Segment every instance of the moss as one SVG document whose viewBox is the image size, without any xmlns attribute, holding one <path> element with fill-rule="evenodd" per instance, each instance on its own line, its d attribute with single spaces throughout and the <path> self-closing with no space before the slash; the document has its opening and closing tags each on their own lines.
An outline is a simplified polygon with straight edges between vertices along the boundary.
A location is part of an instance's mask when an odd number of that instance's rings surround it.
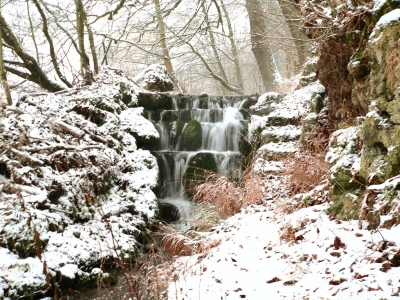
<svg viewBox="0 0 400 300">
<path fill-rule="evenodd" d="M 300 121 L 298 118 L 294 117 L 290 117 L 290 118 L 278 116 L 272 116 L 274 117 L 269 117 L 267 121 L 267 126 L 278 126 L 295 125 L 299 125 Z"/>
<path fill-rule="evenodd" d="M 194 120 L 191 120 L 187 125 L 183 131 L 181 137 L 180 142 L 180 146 L 181 150 L 192 151 L 196 151 L 201 148 L 202 142 L 202 129 L 201 125 L 198 121 Z"/>
<path fill-rule="evenodd" d="M 177 120 L 178 120 L 178 113 L 176 111 L 172 110 L 166 110 L 161 113 L 162 122 L 164 123 L 168 123 L 173 122 Z"/>
<path fill-rule="evenodd" d="M 192 196 L 194 188 L 197 185 L 205 182 L 207 175 L 211 172 L 217 172 L 217 164 L 213 154 L 211 153 L 203 152 L 195 155 L 189 160 L 188 167 L 183 176 L 182 181 L 185 190 L 189 196 Z"/>
<path fill-rule="evenodd" d="M 136 102 L 132 96 L 132 91 L 128 88 L 124 82 L 120 82 L 119 85 L 120 86 L 119 93 L 114 96 L 114 98 L 116 101 L 124 103 L 125 105 L 129 107 L 133 107 L 136 106 Z"/>
<path fill-rule="evenodd" d="M 384 4 L 379 8 L 381 9 L 375 10 L 373 12 L 373 19 L 374 23 L 377 23 L 380 18 L 385 14 L 397 8 L 400 8 L 400 1 L 396 0 L 386 0 L 385 4 Z"/>
<path fill-rule="evenodd" d="M 328 212 L 331 215 L 341 220 L 355 220 L 359 219 L 361 206 L 360 205 L 359 196 L 360 190 L 356 190 L 356 194 L 350 194 L 350 193 L 339 196 L 333 197 L 333 204 L 329 207 Z"/>
<path fill-rule="evenodd" d="M 356 190 L 356 189 L 360 188 L 360 183 L 359 183 L 355 181 L 351 180 L 351 176 L 349 171 L 345 172 L 346 171 L 338 171 L 335 175 L 335 179 L 331 180 L 330 181 L 333 187 L 333 195 L 341 195 L 347 192 Z"/>
</svg>

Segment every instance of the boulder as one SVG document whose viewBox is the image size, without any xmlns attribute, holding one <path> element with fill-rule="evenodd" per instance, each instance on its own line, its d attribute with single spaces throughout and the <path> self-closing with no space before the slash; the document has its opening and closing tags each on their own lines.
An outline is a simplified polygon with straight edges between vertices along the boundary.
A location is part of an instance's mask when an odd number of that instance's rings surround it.
<svg viewBox="0 0 400 300">
<path fill-rule="evenodd" d="M 200 152 L 194 156 L 189 160 L 188 167 L 185 172 L 182 181 L 185 191 L 189 196 L 193 196 L 193 191 L 196 185 L 200 184 L 205 182 L 208 175 L 213 172 L 217 172 L 217 163 L 213 154 L 208 152 Z"/>
<path fill-rule="evenodd" d="M 164 66 L 153 64 L 148 67 L 141 72 L 135 77 L 133 79 L 139 86 L 145 89 L 152 91 L 163 92 L 172 91 L 174 88 L 174 84 L 172 79 Z"/>
<path fill-rule="evenodd" d="M 191 151 L 196 151 L 201 148 L 202 142 L 202 129 L 201 125 L 198 121 L 194 120 L 193 120 L 188 123 L 187 124 L 182 133 L 180 141 L 180 147 L 182 150 Z"/>
<path fill-rule="evenodd" d="M 171 223 L 179 220 L 180 218 L 180 213 L 178 209 L 175 205 L 168 203 L 160 203 L 160 215 L 161 219 L 167 222 L 167 223 Z"/>
</svg>

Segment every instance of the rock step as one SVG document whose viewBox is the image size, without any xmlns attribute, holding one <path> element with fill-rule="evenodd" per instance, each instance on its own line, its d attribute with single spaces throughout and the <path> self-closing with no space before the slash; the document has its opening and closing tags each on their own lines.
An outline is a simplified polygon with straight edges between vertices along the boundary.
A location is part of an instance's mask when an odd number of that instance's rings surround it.
<svg viewBox="0 0 400 300">
<path fill-rule="evenodd" d="M 299 143 L 296 141 L 293 141 L 289 142 L 280 142 L 276 143 L 272 142 L 266 144 L 262 146 L 258 149 L 258 156 L 263 158 L 264 160 L 271 161 L 279 161 L 285 159 L 289 154 L 293 154 L 299 150 Z"/>
<path fill-rule="evenodd" d="M 264 129 L 260 135 L 261 142 L 259 144 L 264 145 L 273 142 L 271 143 L 287 142 L 294 141 L 298 140 L 301 134 L 301 127 L 292 125 L 288 125 L 286 126 L 281 126 L 283 127 L 275 126 L 270 126 Z"/>
</svg>

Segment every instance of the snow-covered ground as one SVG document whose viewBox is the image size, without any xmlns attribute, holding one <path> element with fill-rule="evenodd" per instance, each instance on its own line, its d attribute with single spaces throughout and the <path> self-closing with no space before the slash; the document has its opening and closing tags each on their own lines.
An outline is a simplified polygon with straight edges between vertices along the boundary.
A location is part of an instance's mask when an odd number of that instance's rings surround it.
<svg viewBox="0 0 400 300">
<path fill-rule="evenodd" d="M 276 102 L 265 102 L 265 97 L 261 96 L 258 103 L 252 108 L 271 110 L 269 114 L 262 116 L 252 116 L 249 128 L 251 137 L 261 133 L 261 146 L 253 165 L 253 171 L 262 174 L 266 191 L 263 204 L 250 206 L 226 220 L 202 238 L 219 245 L 207 252 L 188 257 L 176 258 L 172 268 L 174 272 L 168 291 L 168 299 L 255 299 L 390 299 L 399 297 L 400 285 L 400 225 L 390 229 L 366 230 L 368 224 L 364 221 L 340 221 L 329 216 L 328 211 L 330 204 L 326 202 L 328 192 L 325 180 L 310 193 L 316 192 L 322 196 L 321 204 L 309 206 L 307 201 L 301 202 L 308 194 L 294 196 L 290 197 L 288 175 L 285 171 L 290 165 L 290 160 L 284 159 L 289 155 L 302 155 L 299 141 L 299 125 L 288 125 L 294 119 L 299 119 L 315 113 L 310 111 L 313 99 L 324 93 L 324 87 L 316 82 L 308 86 L 300 89 Z M 334 163 L 349 155 L 350 149 L 354 149 L 354 137 L 359 129 L 354 127 L 333 136 L 327 161 L 337 168 Z M 268 121 L 278 117 L 281 123 L 277 125 Z M 355 153 L 354 158 L 351 162 L 359 160 Z"/>
<path fill-rule="evenodd" d="M 248 207 L 238 214 L 230 218 L 209 235 L 210 239 L 221 240 L 221 244 L 206 254 L 180 258 L 175 263 L 175 274 L 176 281 L 171 283 L 169 289 L 169 299 L 334 299 L 390 299 L 399 295 L 400 283 L 400 247 L 400 226 L 387 230 L 372 231 L 359 229 L 358 221 L 345 221 L 331 220 L 326 212 L 329 204 L 324 204 L 301 209 L 291 214 L 284 214 L 280 208 L 279 199 L 261 205 Z"/>
</svg>

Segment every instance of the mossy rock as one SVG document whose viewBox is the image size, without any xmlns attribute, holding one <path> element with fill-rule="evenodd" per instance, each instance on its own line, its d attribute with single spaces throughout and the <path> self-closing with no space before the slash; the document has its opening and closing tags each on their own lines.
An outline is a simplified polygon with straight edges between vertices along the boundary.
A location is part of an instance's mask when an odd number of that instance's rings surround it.
<svg viewBox="0 0 400 300">
<path fill-rule="evenodd" d="M 206 152 L 201 152 L 192 157 L 189 161 L 188 166 L 186 170 L 182 179 L 182 183 L 184 187 L 186 193 L 192 197 L 195 186 L 199 184 L 204 183 L 208 174 L 217 172 L 217 163 L 213 154 Z"/>
<path fill-rule="evenodd" d="M 333 202 L 329 208 L 328 211 L 329 214 L 341 220 L 355 220 L 359 219 L 360 213 L 361 208 L 359 199 L 361 195 L 358 195 L 360 191 L 356 189 L 355 194 L 349 193 L 339 196 L 333 198 Z"/>
<path fill-rule="evenodd" d="M 114 98 L 116 101 L 120 101 L 124 103 L 125 105 L 129 107 L 133 107 L 136 106 L 136 98 L 132 97 L 132 93 L 136 93 L 132 90 L 126 86 L 127 85 L 123 82 L 120 82 L 119 85 L 120 86 L 119 93 L 114 96 Z"/>
<path fill-rule="evenodd" d="M 268 117 L 268 119 L 266 123 L 266 126 L 278 126 L 295 125 L 299 125 L 300 123 L 300 119 L 296 117 L 292 117 L 276 116 L 271 116 L 273 117 Z"/>
<path fill-rule="evenodd" d="M 383 182 L 394 175 L 400 172 L 400 125 L 391 124 L 387 119 L 370 117 L 366 119 L 362 131 L 363 149 L 360 174 L 365 181 L 368 178 L 369 174 L 374 173 L 379 183 Z"/>
<path fill-rule="evenodd" d="M 122 106 L 126 107 L 122 102 L 117 99 L 114 99 L 114 101 L 111 101 L 106 98 L 99 97 L 89 98 L 91 104 L 101 110 L 103 110 L 116 114 L 120 114 L 122 111 Z"/>
<path fill-rule="evenodd" d="M 196 151 L 201 148 L 202 142 L 202 129 L 201 125 L 198 121 L 194 120 L 193 120 L 186 124 L 187 125 L 183 131 L 181 137 L 180 142 L 180 146 L 181 150 L 192 151 Z"/>
<path fill-rule="evenodd" d="M 400 1 L 398 0 L 386 0 L 385 2 L 381 1 L 377 2 L 377 5 L 379 2 L 380 6 L 378 7 L 374 7 L 373 14 L 373 19 L 374 23 L 378 22 L 378 21 L 382 16 L 391 11 L 397 8 L 400 8 Z"/>
<path fill-rule="evenodd" d="M 174 121 L 178 120 L 179 117 L 177 112 L 173 110 L 166 110 L 161 113 L 161 119 L 162 123 L 170 123 Z"/>
<path fill-rule="evenodd" d="M 335 174 L 335 178 L 330 180 L 333 190 L 333 195 L 341 195 L 349 191 L 353 191 L 359 188 L 360 188 L 361 184 L 357 181 L 351 180 L 350 170 L 337 170 Z"/>
<path fill-rule="evenodd" d="M 239 110 L 239 111 L 242 115 L 244 120 L 250 120 L 251 116 L 249 112 L 248 111 L 248 110 L 242 108 L 240 109 Z"/>
<path fill-rule="evenodd" d="M 241 135 L 241 137 L 239 141 L 239 152 L 241 153 L 242 157 L 247 158 L 250 154 L 252 152 L 253 148 L 250 143 L 249 143 L 245 137 L 247 134 L 245 135 Z"/>
</svg>

